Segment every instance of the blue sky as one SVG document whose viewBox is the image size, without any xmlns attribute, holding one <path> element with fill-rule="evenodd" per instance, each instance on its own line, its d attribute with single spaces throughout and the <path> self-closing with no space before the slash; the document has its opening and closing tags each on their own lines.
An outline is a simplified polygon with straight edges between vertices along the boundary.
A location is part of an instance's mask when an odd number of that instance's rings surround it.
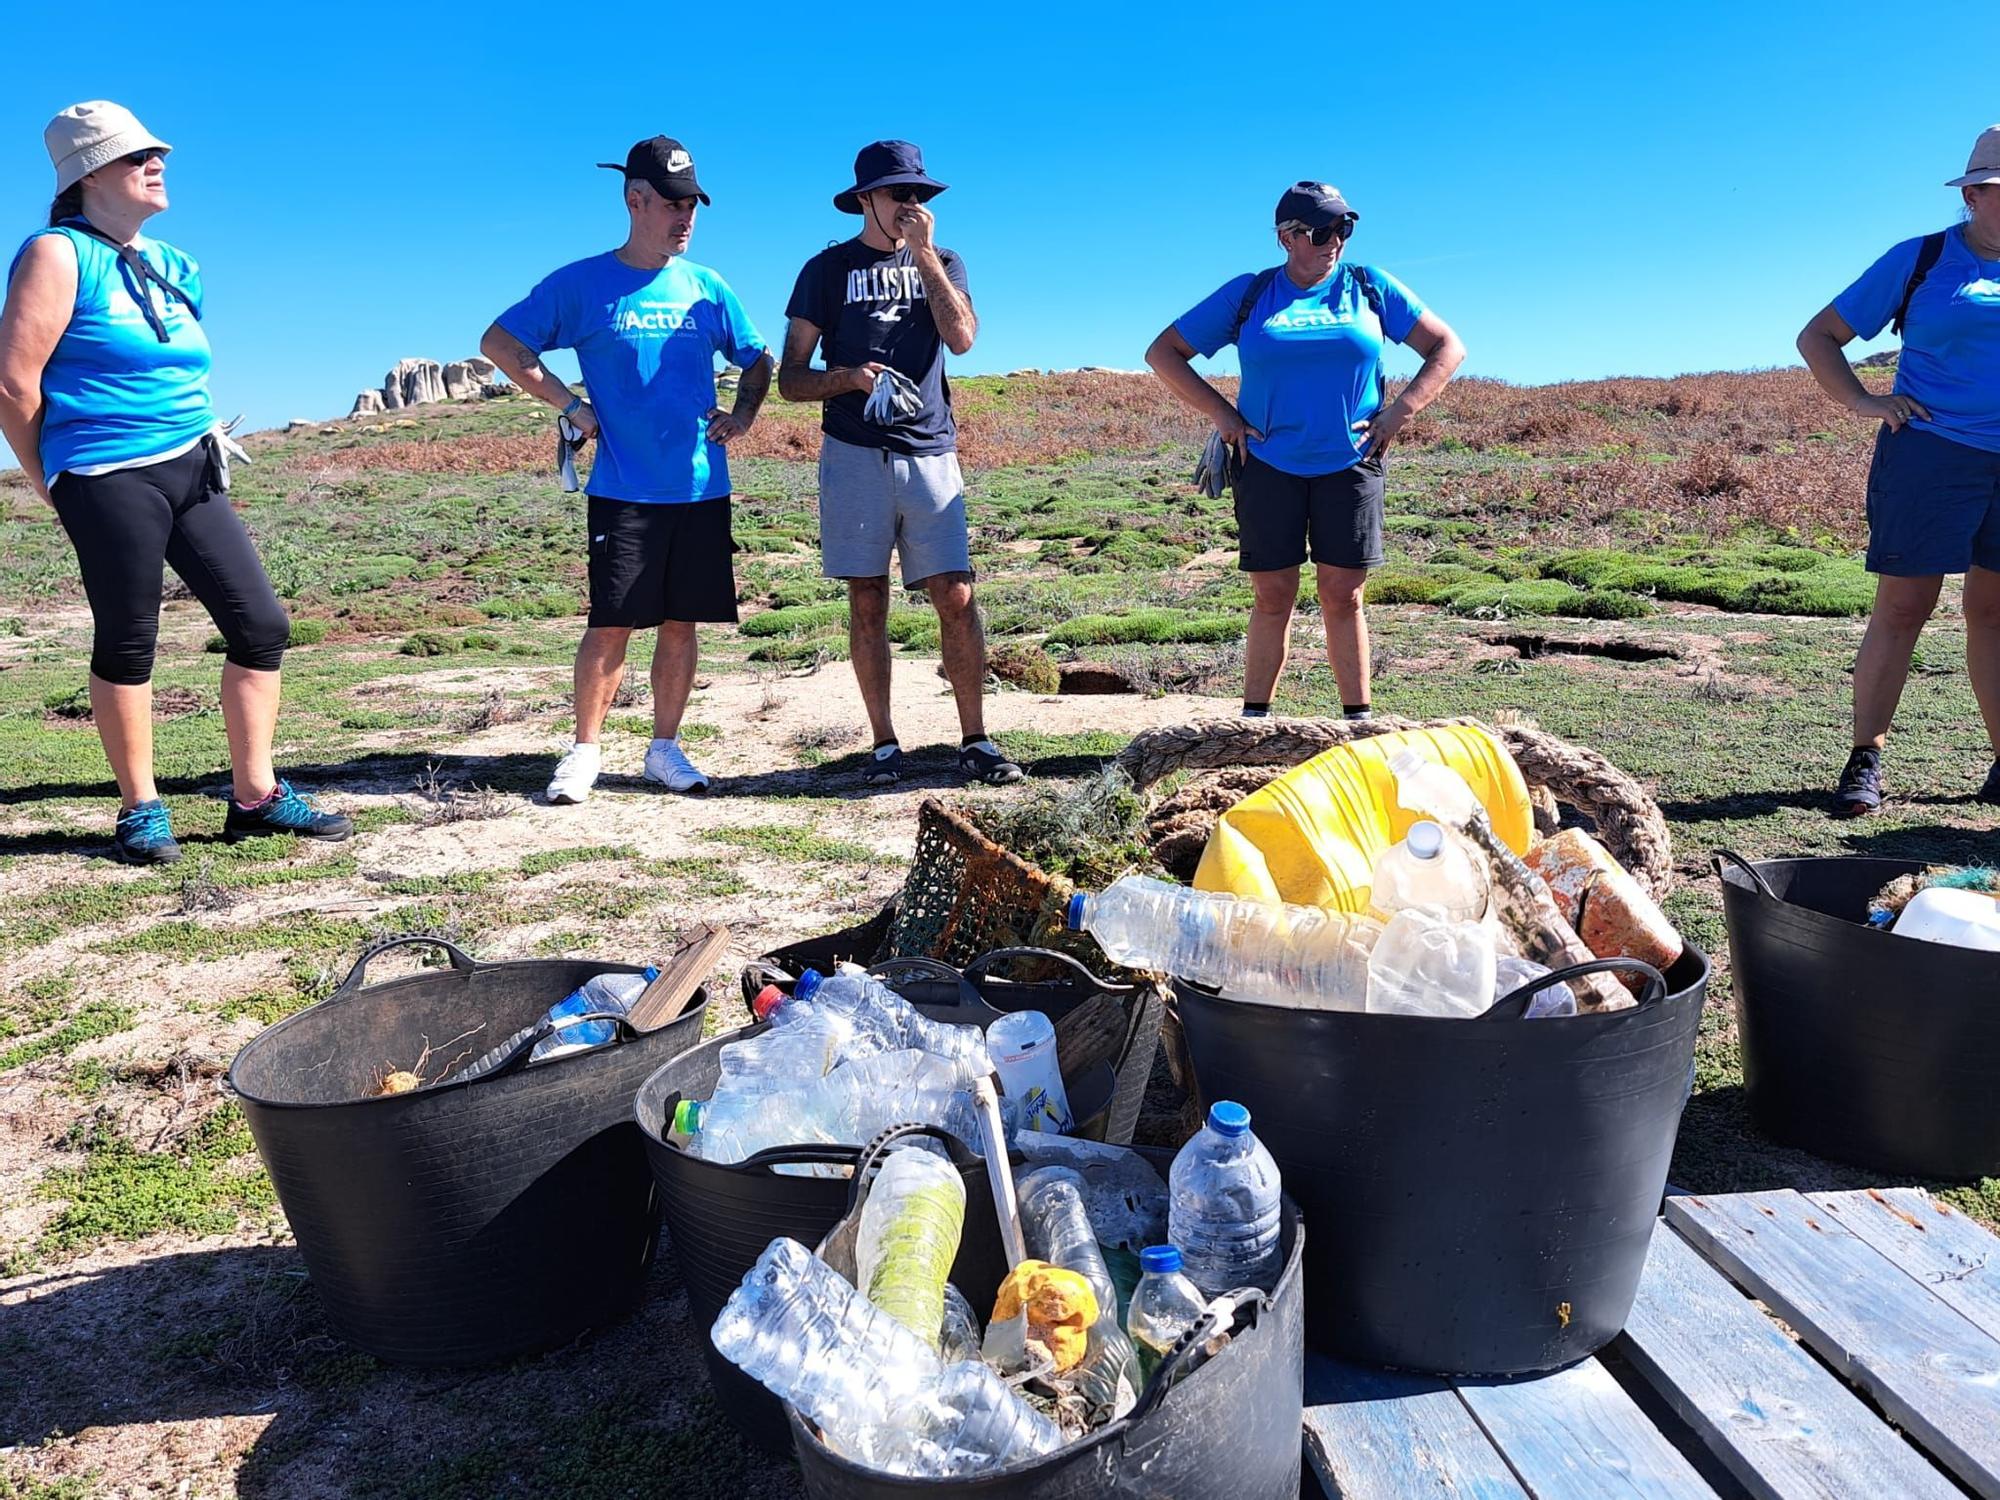
<svg viewBox="0 0 2000 1500">
<path fill-rule="evenodd" d="M 1469 372 L 1523 382 L 1793 363 L 1795 330 L 1892 242 L 1948 223 L 1971 139 L 2000 115 L 1986 64 L 1939 46 L 1940 17 L 1912 26 L 1874 4 L 1438 6 L 755 6 L 533 8 L 495 1 L 457 6 L 208 8 L 179 22 L 97 15 L 82 32 L 64 7 L 19 7 L 3 25 L 16 67 L 0 97 L 0 199 L 12 234 L 41 223 L 52 183 L 39 132 L 55 109 L 85 97 L 116 98 L 177 147 L 168 175 L 175 206 L 152 226 L 204 264 L 218 406 L 259 426 L 339 414 L 399 356 L 467 356 L 490 318 L 556 264 L 614 246 L 624 235 L 617 179 L 591 166 L 660 131 L 687 142 L 710 194 L 690 254 L 724 273 L 774 345 L 798 265 L 858 224 L 830 208 L 860 144 L 883 135 L 915 139 L 950 192 L 936 202 L 941 240 L 965 255 L 984 331 L 961 371 L 1098 364 L 1134 368 L 1154 332 L 1229 276 L 1276 261 L 1270 215 L 1280 189 L 1302 175 L 1335 182 L 1363 215 L 1351 253 L 1398 275 L 1466 338 Z"/>
</svg>

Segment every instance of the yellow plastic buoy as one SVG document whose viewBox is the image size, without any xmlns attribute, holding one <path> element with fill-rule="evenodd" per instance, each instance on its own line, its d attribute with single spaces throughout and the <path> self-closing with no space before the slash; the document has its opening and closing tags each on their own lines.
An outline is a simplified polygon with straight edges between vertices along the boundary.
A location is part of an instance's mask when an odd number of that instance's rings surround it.
<svg viewBox="0 0 2000 1500">
<path fill-rule="evenodd" d="M 1533 818 L 1526 782 L 1505 747 L 1486 731 L 1469 725 L 1393 732 L 1354 741 L 1323 752 L 1246 797 L 1218 819 L 1194 879 L 1194 888 L 1351 912 L 1367 911 L 1375 862 L 1386 849 L 1401 840 L 1418 815 L 1400 807 L 1390 760 L 1406 747 L 1463 775 L 1487 810 L 1497 836 L 1517 853 L 1526 853 L 1533 836 Z"/>
</svg>

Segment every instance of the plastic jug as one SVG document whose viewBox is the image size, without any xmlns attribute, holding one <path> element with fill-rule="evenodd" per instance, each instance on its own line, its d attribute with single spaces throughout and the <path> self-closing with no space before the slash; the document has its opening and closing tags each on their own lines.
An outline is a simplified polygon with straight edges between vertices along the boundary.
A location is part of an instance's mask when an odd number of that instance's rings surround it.
<svg viewBox="0 0 2000 1500">
<path fill-rule="evenodd" d="M 1972 949 L 2000 952 L 2000 903 L 1991 896 L 1969 890 L 1944 887 L 1926 887 L 1911 898 L 1891 929 L 1895 934 Z"/>
<path fill-rule="evenodd" d="M 1478 921 L 1487 909 L 1487 883 L 1484 870 L 1475 866 L 1472 854 L 1434 821 L 1422 820 L 1413 824 L 1405 838 L 1385 851 L 1374 867 L 1371 898 L 1372 911 L 1385 921 L 1404 909 L 1420 906 L 1434 908 L 1455 921 Z"/>
<path fill-rule="evenodd" d="M 1025 1129 L 1068 1135 L 1076 1126 L 1059 1068 L 1055 1029 L 1047 1015 L 1038 1011 L 1026 1010 L 1004 1015 L 987 1027 L 986 1040 L 1004 1094 L 1021 1102 Z"/>
<path fill-rule="evenodd" d="M 1496 834 L 1512 851 L 1525 852 L 1533 836 L 1532 812 L 1525 780 L 1505 748 L 1488 732 L 1470 725 L 1386 733 L 1335 747 L 1286 773 L 1236 804 L 1218 819 L 1193 882 L 1195 888 L 1359 913 L 1369 909 L 1374 865 L 1389 847 L 1405 838 L 1419 814 L 1400 805 L 1390 757 L 1405 748 L 1459 772 L 1486 808 Z"/>
</svg>

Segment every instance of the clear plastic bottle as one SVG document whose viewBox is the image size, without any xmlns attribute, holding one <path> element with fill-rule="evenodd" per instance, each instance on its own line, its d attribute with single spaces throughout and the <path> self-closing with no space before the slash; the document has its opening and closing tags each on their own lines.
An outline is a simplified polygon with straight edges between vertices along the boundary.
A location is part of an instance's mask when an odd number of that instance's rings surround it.
<svg viewBox="0 0 2000 1500">
<path fill-rule="evenodd" d="M 845 1044 L 840 1050 L 845 1053 L 858 1047 L 863 1055 L 909 1046 L 901 1037 L 899 1028 L 889 1016 L 872 1009 L 843 1010 L 790 995 L 775 985 L 767 985 L 752 999 L 750 1008 L 755 1019 L 768 1023 L 775 1032 L 802 1026 L 828 1026 L 841 1034 Z"/>
<path fill-rule="evenodd" d="M 658 969 L 649 966 L 640 974 L 610 973 L 595 975 L 559 1002 L 533 1024 L 518 1031 L 451 1075 L 452 1082 L 481 1076 L 503 1063 L 545 1019 L 560 1020 L 566 1017 L 602 1012 L 620 1015 L 627 1013 L 650 982 L 658 976 Z M 603 1045 L 614 1039 L 617 1027 L 610 1019 L 576 1024 L 552 1031 L 534 1046 L 528 1061 L 532 1064 Z"/>
<path fill-rule="evenodd" d="M 1455 922 L 1472 922 L 1484 917 L 1487 904 L 1487 883 L 1483 871 L 1475 866 L 1472 853 L 1459 841 L 1448 837 L 1441 825 L 1431 820 L 1420 820 L 1412 825 L 1404 839 L 1385 851 L 1375 865 L 1372 880 L 1371 906 L 1375 915 L 1386 922 L 1399 911 L 1420 906 L 1436 909 Z"/>
<path fill-rule="evenodd" d="M 939 1344 L 940 1357 L 948 1364 L 964 1360 L 977 1360 L 981 1355 L 982 1333 L 978 1318 L 969 1301 L 955 1285 L 947 1283 L 944 1296 L 944 1309 Z"/>
<path fill-rule="evenodd" d="M 1505 953 L 1496 956 L 1496 970 L 1493 1000 L 1497 1002 L 1511 995 L 1528 984 L 1553 972 L 1546 967 L 1529 959 Z M 1538 991 L 1532 996 L 1524 1012 L 1525 1019 L 1573 1016 L 1578 1013 L 1575 996 L 1566 984 L 1559 983 Z"/>
<path fill-rule="evenodd" d="M 826 977 L 808 968 L 795 984 L 795 998 L 853 1016 L 858 1027 L 878 1025 L 882 1016 L 893 1026 L 894 1046 L 919 1048 L 953 1060 L 958 1066 L 962 1083 L 991 1075 L 993 1067 L 982 1033 L 975 1027 L 953 1025 L 924 1016 L 901 995 L 866 972 L 842 970 Z"/>
<path fill-rule="evenodd" d="M 799 1088 L 820 1079 L 835 1063 L 835 1037 L 819 1025 L 803 1024 L 782 1029 L 773 1029 L 724 1045 L 718 1053 L 719 1070 L 715 1093 L 742 1091 L 772 1093 Z"/>
<path fill-rule="evenodd" d="M 1081 1175 L 1066 1167 L 1043 1167 L 1021 1177 L 1016 1188 L 1025 1246 L 1031 1257 L 1078 1273 L 1090 1283 L 1102 1312 L 1116 1319 L 1117 1300 L 1115 1287 L 1083 1200 Z"/>
<path fill-rule="evenodd" d="M 891 1473 L 930 1478 L 964 1478 L 1032 1456 L 1052 1453 L 1064 1443 L 1057 1425 L 1027 1404 L 985 1363 L 975 1360 L 948 1365 L 927 1394 L 892 1411 L 887 1421 L 865 1432 L 855 1454 L 865 1464 Z"/>
<path fill-rule="evenodd" d="M 1123 1416 L 1132 1409 L 1143 1383 L 1136 1348 L 1119 1323 L 1115 1301 L 1100 1310 L 1099 1318 L 1090 1329 L 1085 1356 L 1070 1376 L 1077 1393 L 1083 1398 L 1087 1421 L 1093 1428 Z"/>
<path fill-rule="evenodd" d="M 1184 1274 L 1209 1298 L 1249 1285 L 1270 1292 L 1282 1267 L 1280 1248 L 1282 1183 L 1275 1161 L 1251 1131 L 1249 1110 L 1237 1102 L 1219 1101 L 1211 1106 L 1206 1124 L 1177 1154 L 1169 1174 L 1169 1239 L 1182 1254 Z"/>
<path fill-rule="evenodd" d="M 1490 1007 L 1494 994 L 1496 953 L 1494 930 L 1481 923 L 1451 921 L 1427 906 L 1400 910 L 1387 924 L 1371 956 L 1367 1009 L 1372 1013 L 1455 1018 L 1473 1018 Z"/>
<path fill-rule="evenodd" d="M 925 1145 L 912 1142 L 891 1149 L 868 1189 L 858 1226 L 855 1255 L 859 1284 L 872 1302 L 938 1347 L 944 1318 L 946 1284 L 961 1240 L 966 1202 L 964 1179 L 948 1160 Z"/>
<path fill-rule="evenodd" d="M 1172 1245 L 1149 1246 L 1140 1252 L 1141 1278 L 1134 1290 L 1128 1307 L 1126 1327 L 1138 1355 L 1140 1385 L 1149 1380 L 1163 1359 L 1183 1335 L 1198 1324 L 1206 1312 L 1207 1300 L 1182 1270 L 1182 1253 Z"/>
<path fill-rule="evenodd" d="M 1147 877 L 1127 876 L 1095 895 L 1076 893 L 1069 908 L 1068 927 L 1090 933 L 1113 963 L 1168 973 L 1219 989 L 1226 996 L 1312 1009 L 1359 1010 L 1366 1004 L 1368 955 L 1381 928 L 1373 918 L 1312 907 L 1240 899 L 1224 893 L 1203 892 Z"/>
</svg>

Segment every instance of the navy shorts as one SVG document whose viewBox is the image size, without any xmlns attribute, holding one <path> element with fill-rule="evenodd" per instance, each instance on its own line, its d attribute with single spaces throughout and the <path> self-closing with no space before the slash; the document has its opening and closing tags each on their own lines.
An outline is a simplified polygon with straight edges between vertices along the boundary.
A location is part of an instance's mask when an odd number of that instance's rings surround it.
<svg viewBox="0 0 2000 1500">
<path fill-rule="evenodd" d="M 1902 577 L 1927 577 L 1963 573 L 1972 566 L 2000 572 L 2000 453 L 1977 448 L 1907 425 L 1893 432 L 1885 423 L 1878 434 L 1868 478 L 1866 504 L 1870 534 L 1865 567 L 1872 573 Z"/>
<path fill-rule="evenodd" d="M 1233 476 L 1234 507 L 1239 536 L 1240 570 L 1247 572 L 1275 571 L 1300 566 L 1309 554 L 1315 563 L 1349 569 L 1377 568 L 1383 561 L 1384 464 L 1378 457 L 1330 474 L 1303 476 L 1280 470 L 1251 454 Z"/>
<path fill-rule="evenodd" d="M 734 578 L 730 496 L 689 503 L 643 503 L 588 496 L 590 627 L 653 628 L 665 622 L 734 622 L 738 619 Z"/>
</svg>

